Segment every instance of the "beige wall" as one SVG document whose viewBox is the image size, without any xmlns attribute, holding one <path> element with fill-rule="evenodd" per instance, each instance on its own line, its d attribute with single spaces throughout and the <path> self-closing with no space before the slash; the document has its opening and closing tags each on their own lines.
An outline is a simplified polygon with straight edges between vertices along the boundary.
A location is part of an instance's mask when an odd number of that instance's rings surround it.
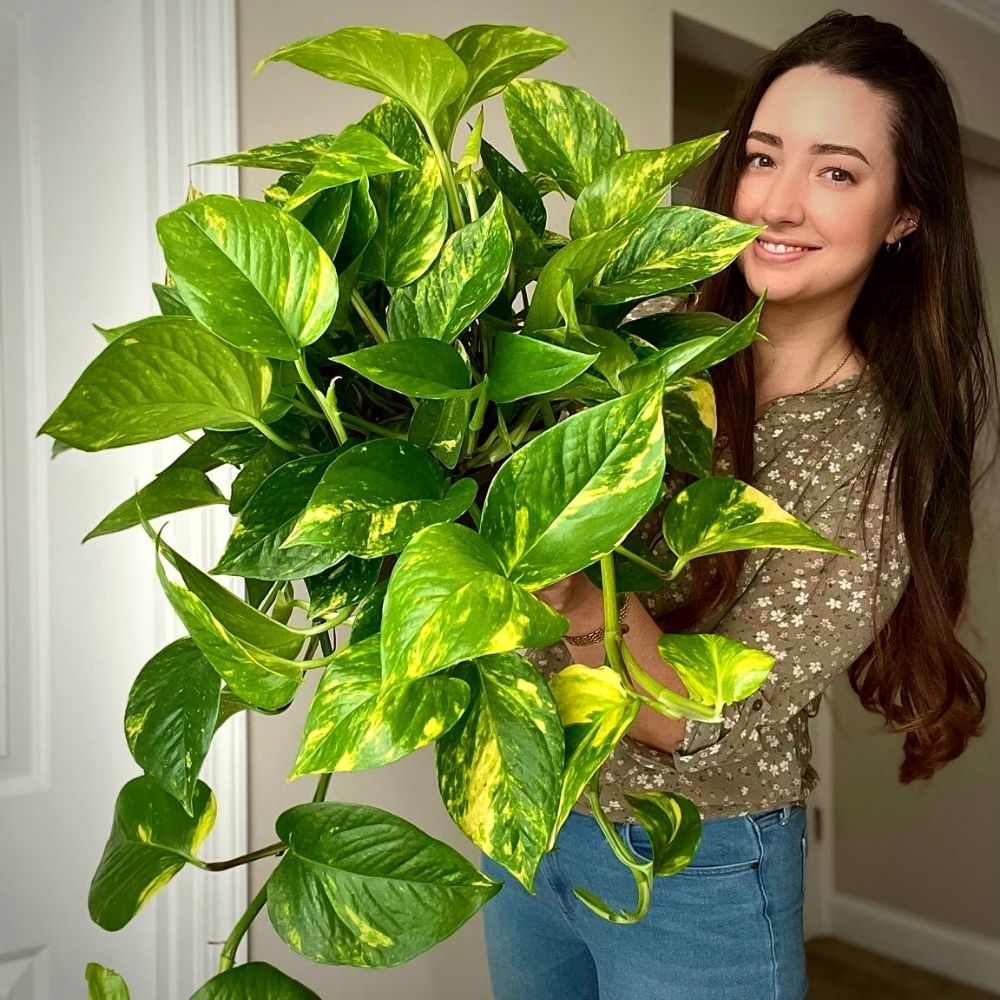
<svg viewBox="0 0 1000 1000">
<path fill-rule="evenodd" d="M 433 1 L 408 10 L 385 0 L 357 3 L 305 0 L 279 5 L 270 0 L 238 0 L 241 147 L 340 129 L 376 104 L 379 96 L 327 81 L 285 64 L 271 64 L 251 78 L 255 61 L 283 43 L 354 23 L 444 35 L 465 24 L 486 21 L 528 24 L 562 35 L 572 48 L 535 73 L 584 87 L 616 112 L 633 147 L 654 146 L 719 129 L 728 88 L 711 74 L 679 76 L 678 119 L 674 122 L 673 59 L 675 30 L 677 49 L 701 61 L 741 72 L 762 48 L 771 48 L 835 6 L 804 0 L 794 3 L 705 0 L 618 0 L 611 19 L 607 3 L 512 0 L 501 5 L 469 2 L 458 12 L 453 5 Z M 931 783 L 904 788 L 894 783 L 902 738 L 877 734 L 878 719 L 861 711 L 848 686 L 836 684 L 836 889 L 1000 939 L 1000 858 L 989 848 L 1000 836 L 998 737 L 995 726 Z M 881 0 L 842 7 L 896 22 L 943 64 L 973 147 L 989 160 L 1000 147 L 1000 112 L 995 102 L 997 36 L 927 0 Z M 252 928 L 253 957 L 274 962 L 327 996 L 349 988 L 356 997 L 386 997 L 404 985 L 407 998 L 488 997 L 478 917 L 437 949 L 394 971 L 323 969 L 296 960 L 262 917 Z M 251 840 L 256 846 L 272 840 L 274 818 L 282 809 L 311 797 L 312 782 L 285 783 L 309 699 L 305 691 L 287 717 L 251 719 Z M 429 750 L 380 771 L 334 777 L 329 797 L 372 802 L 387 807 L 477 857 L 439 805 Z M 997 626 L 997 517 L 989 528 L 982 517 L 975 552 L 973 618 L 983 635 L 967 643 L 997 677 L 1000 660 Z M 992 166 L 969 163 L 970 194 L 988 287 L 998 302 L 998 159 Z M 498 98 L 486 103 L 486 134 L 493 143 L 514 154 Z M 255 198 L 273 174 L 244 170 L 242 194 Z M 569 206 L 549 195 L 550 226 L 564 229 Z M 255 866 L 255 889 L 270 868 L 263 863 Z"/>
</svg>

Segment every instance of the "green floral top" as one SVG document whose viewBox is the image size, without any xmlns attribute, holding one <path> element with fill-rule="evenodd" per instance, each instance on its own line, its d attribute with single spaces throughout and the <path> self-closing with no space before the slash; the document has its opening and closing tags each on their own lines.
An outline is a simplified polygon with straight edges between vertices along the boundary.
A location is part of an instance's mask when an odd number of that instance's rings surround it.
<svg viewBox="0 0 1000 1000">
<path fill-rule="evenodd" d="M 614 822 L 635 821 L 622 791 L 661 790 L 679 792 L 695 802 L 703 818 L 730 817 L 791 803 L 803 804 L 819 779 L 810 762 L 809 718 L 817 713 L 824 689 L 862 653 L 897 605 L 910 575 L 905 538 L 895 506 L 886 491 L 892 446 L 880 458 L 870 504 L 862 511 L 867 458 L 873 461 L 884 412 L 869 366 L 859 373 L 820 390 L 778 397 L 754 423 L 755 467 L 752 484 L 819 532 L 860 554 L 854 557 L 780 548 L 750 550 L 739 582 L 736 601 L 714 621 L 701 622 L 694 630 L 722 634 L 773 654 L 777 659 L 762 687 L 745 700 L 724 707 L 722 723 L 686 722 L 683 742 L 672 752 L 660 751 L 626 735 L 602 768 L 601 803 Z M 682 477 L 671 469 L 666 476 L 667 495 L 629 534 L 657 555 L 670 556 L 659 532 L 663 509 L 680 487 Z M 690 589 L 690 573 L 687 569 L 659 590 L 636 595 L 653 615 L 679 605 Z M 548 676 L 574 661 L 568 647 L 562 642 L 524 654 Z M 714 474 L 732 475 L 732 453 L 717 442 Z M 591 813 L 584 794 L 574 808 Z M 881 544 L 882 572 L 876 568 Z"/>
</svg>

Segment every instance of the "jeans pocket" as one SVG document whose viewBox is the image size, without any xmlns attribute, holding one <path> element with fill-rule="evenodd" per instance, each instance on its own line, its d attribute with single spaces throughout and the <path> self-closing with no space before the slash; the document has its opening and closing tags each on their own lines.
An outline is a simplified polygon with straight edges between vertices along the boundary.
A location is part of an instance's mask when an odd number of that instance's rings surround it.
<svg viewBox="0 0 1000 1000">
<path fill-rule="evenodd" d="M 807 831 L 804 830 L 801 839 L 801 857 L 802 895 L 805 896 L 806 884 L 806 877 L 808 850 L 808 846 Z"/>
<path fill-rule="evenodd" d="M 705 856 L 701 846 L 691 863 L 670 877 L 674 878 L 693 877 L 714 877 L 738 875 L 759 868 L 759 856 L 749 857 L 745 860 L 729 861 L 719 863 L 719 855 L 717 850 L 713 852 L 712 863 L 704 863 Z M 653 859 L 652 844 L 648 833 L 641 823 L 625 823 L 624 839 L 632 851 L 639 859 L 647 862 Z M 702 862 L 698 861 L 702 854 Z"/>
</svg>

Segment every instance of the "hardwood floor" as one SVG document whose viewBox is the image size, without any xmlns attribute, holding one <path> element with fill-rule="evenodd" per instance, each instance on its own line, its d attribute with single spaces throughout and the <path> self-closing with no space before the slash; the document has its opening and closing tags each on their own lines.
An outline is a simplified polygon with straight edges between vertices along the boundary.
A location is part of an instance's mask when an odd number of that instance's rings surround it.
<svg viewBox="0 0 1000 1000">
<path fill-rule="evenodd" d="M 807 968 L 810 984 L 809 1000 L 1000 1000 L 1000 994 L 971 987 L 846 943 L 832 937 L 819 937 L 806 942 Z"/>
</svg>

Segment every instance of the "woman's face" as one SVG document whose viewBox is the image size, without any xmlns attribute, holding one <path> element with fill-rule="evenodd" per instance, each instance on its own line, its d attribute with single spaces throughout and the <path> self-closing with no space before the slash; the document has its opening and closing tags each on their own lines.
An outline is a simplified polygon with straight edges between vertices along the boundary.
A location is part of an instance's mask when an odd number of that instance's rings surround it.
<svg viewBox="0 0 1000 1000">
<path fill-rule="evenodd" d="M 857 79 L 838 76 L 816 66 L 795 67 L 772 82 L 759 103 L 744 146 L 745 164 L 736 194 L 734 216 L 739 221 L 768 227 L 759 239 L 786 240 L 816 248 L 784 258 L 765 258 L 754 243 L 742 252 L 736 262 L 754 296 L 767 289 L 767 303 L 821 301 L 852 305 L 885 241 L 895 239 L 914 228 L 905 218 L 919 219 L 917 213 L 900 210 L 895 203 L 895 161 L 890 145 L 888 101 Z M 831 144 L 856 150 L 814 152 L 813 145 Z"/>
</svg>

